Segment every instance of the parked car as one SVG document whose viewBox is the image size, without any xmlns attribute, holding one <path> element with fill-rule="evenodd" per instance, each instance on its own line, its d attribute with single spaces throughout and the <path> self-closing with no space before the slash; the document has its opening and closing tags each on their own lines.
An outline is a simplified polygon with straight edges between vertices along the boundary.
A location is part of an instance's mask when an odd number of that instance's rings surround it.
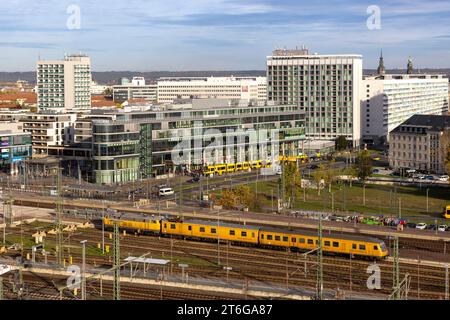
<svg viewBox="0 0 450 320">
<path fill-rule="evenodd" d="M 443 175 L 439 176 L 439 181 L 441 181 L 445 182 L 449 180 L 449 176 L 447 175 Z"/>
<path fill-rule="evenodd" d="M 194 176 L 191 180 L 187 181 L 191 183 L 196 183 L 200 181 L 200 177 L 199 176 Z"/>
<path fill-rule="evenodd" d="M 431 225 L 429 225 L 425 228 L 428 230 L 433 230 L 433 231 L 437 229 L 437 226 L 433 224 Z"/>
<path fill-rule="evenodd" d="M 443 232 L 447 230 L 448 228 L 448 226 L 446 225 L 439 225 L 438 230 L 439 231 Z"/>
<path fill-rule="evenodd" d="M 166 197 L 164 196 L 169 196 L 174 194 L 174 192 L 172 188 L 163 188 L 159 190 L 159 196 Z"/>
<path fill-rule="evenodd" d="M 426 180 L 435 180 L 434 176 L 430 175 L 428 175 L 424 178 L 426 178 Z"/>
<path fill-rule="evenodd" d="M 307 168 L 307 169 L 314 170 L 320 168 L 316 165 L 312 164 L 313 165 L 309 165 Z"/>
<path fill-rule="evenodd" d="M 427 224 L 425 223 L 419 223 L 416 225 L 416 229 L 423 230 L 425 230 L 427 228 Z"/>
<path fill-rule="evenodd" d="M 407 229 L 408 228 L 416 228 L 417 224 L 415 223 L 410 223 L 412 222 L 406 224 Z"/>
<path fill-rule="evenodd" d="M 373 168 L 372 173 L 377 174 L 381 171 L 378 169 L 374 169 Z"/>
</svg>

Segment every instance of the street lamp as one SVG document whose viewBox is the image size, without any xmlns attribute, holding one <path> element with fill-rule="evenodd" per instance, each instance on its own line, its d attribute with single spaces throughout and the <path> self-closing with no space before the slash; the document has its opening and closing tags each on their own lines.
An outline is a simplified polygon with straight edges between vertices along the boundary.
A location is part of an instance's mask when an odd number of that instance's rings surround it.
<svg viewBox="0 0 450 320">
<path fill-rule="evenodd" d="M 82 288 L 82 300 L 86 300 L 86 295 L 85 270 L 85 246 L 87 242 L 87 240 L 84 240 L 79 243 L 81 243 L 83 247 L 82 248 L 82 284 L 81 282 Z"/>
</svg>

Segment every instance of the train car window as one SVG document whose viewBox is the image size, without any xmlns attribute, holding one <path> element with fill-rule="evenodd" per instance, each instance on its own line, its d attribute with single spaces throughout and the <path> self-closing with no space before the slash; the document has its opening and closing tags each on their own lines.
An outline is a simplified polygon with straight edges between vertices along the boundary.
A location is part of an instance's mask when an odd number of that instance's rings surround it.
<svg viewBox="0 0 450 320">
<path fill-rule="evenodd" d="M 314 241 L 312 239 L 308 239 L 307 242 L 309 244 L 314 244 Z"/>
<path fill-rule="evenodd" d="M 352 249 L 356 250 L 357 249 L 357 245 L 356 244 L 352 244 Z"/>
<path fill-rule="evenodd" d="M 325 241 L 324 244 L 326 246 L 330 246 L 330 241 Z"/>
<path fill-rule="evenodd" d="M 292 237 L 292 240 L 290 240 L 294 243 L 296 243 L 296 238 Z"/>
<path fill-rule="evenodd" d="M 279 236 L 275 236 L 275 241 L 280 241 L 281 239 L 281 237 Z"/>
<path fill-rule="evenodd" d="M 288 237 L 283 237 L 283 241 L 286 242 L 288 242 Z"/>
<path fill-rule="evenodd" d="M 205 228 L 204 227 L 200 227 L 199 231 L 201 232 L 205 232 Z"/>
<path fill-rule="evenodd" d="M 315 242 L 317 246 L 319 243 L 319 241 L 317 240 Z"/>
<path fill-rule="evenodd" d="M 267 240 L 272 240 L 273 238 L 273 236 L 271 235 L 267 235 Z"/>
<path fill-rule="evenodd" d="M 377 251 L 378 250 L 378 246 L 376 245 L 374 245 L 374 250 Z"/>
<path fill-rule="evenodd" d="M 165 222 L 164 227 L 165 228 L 167 228 L 167 224 Z"/>
<path fill-rule="evenodd" d="M 261 234 L 261 239 L 264 239 L 264 234 Z"/>
<path fill-rule="evenodd" d="M 247 236 L 247 232 L 243 231 L 242 230 L 241 235 L 242 237 L 246 237 Z"/>
<path fill-rule="evenodd" d="M 230 230 L 229 233 L 230 235 L 234 236 L 235 234 L 235 230 Z"/>
<path fill-rule="evenodd" d="M 171 226 L 171 229 L 176 229 L 176 225 L 175 224 L 171 224 L 170 228 Z"/>
<path fill-rule="evenodd" d="M 304 242 L 305 244 L 305 239 L 303 238 L 299 238 L 299 242 L 303 244 Z"/>
<path fill-rule="evenodd" d="M 188 226 L 188 230 L 191 231 L 192 231 L 192 226 Z"/>
<path fill-rule="evenodd" d="M 252 233 L 252 237 L 254 238 L 255 237 L 255 233 Z"/>
<path fill-rule="evenodd" d="M 364 245 L 359 245 L 359 249 L 362 250 L 366 250 L 366 246 Z"/>
<path fill-rule="evenodd" d="M 339 242 L 333 242 L 333 247 L 339 247 Z"/>
<path fill-rule="evenodd" d="M 216 228 L 211 228 L 211 233 L 214 234 L 217 232 Z"/>
</svg>

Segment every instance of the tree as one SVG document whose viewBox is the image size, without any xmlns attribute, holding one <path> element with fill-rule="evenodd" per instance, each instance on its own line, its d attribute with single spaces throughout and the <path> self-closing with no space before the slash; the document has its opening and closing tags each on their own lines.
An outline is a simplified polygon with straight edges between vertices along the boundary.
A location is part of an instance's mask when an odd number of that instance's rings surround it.
<svg viewBox="0 0 450 320">
<path fill-rule="evenodd" d="M 312 173 L 312 177 L 318 188 L 318 195 L 320 195 L 321 186 L 322 180 L 325 180 L 326 171 L 324 165 L 322 164 Z"/>
<path fill-rule="evenodd" d="M 346 150 L 348 147 L 348 142 L 345 136 L 339 136 L 336 140 L 335 142 L 336 150 L 340 151 L 342 150 Z"/>
<path fill-rule="evenodd" d="M 234 191 L 230 189 L 229 189 L 222 190 L 219 201 L 218 199 L 218 204 L 222 206 L 225 209 L 234 209 L 237 205 L 237 203 Z"/>
<path fill-rule="evenodd" d="M 352 187 L 353 178 L 354 178 L 358 176 L 358 174 L 357 170 L 353 167 L 348 167 L 343 170 L 343 174 L 349 178 L 350 183 L 350 187 Z"/>
<path fill-rule="evenodd" d="M 105 89 L 103 93 L 104 96 L 112 96 L 113 94 L 113 93 L 112 89 L 108 87 L 108 88 Z"/>
<path fill-rule="evenodd" d="M 254 209 L 259 207 L 258 199 L 256 199 L 255 195 L 252 191 L 249 186 L 240 185 L 230 189 L 226 189 L 222 190 L 218 204 L 222 206 L 226 209 L 235 209 L 239 207 Z"/>
<path fill-rule="evenodd" d="M 245 206 L 243 207 L 251 208 L 254 204 L 255 200 L 255 196 L 253 192 L 251 190 L 249 186 L 245 185 L 239 185 L 235 187 L 233 191 L 235 195 L 238 205 Z"/>
<path fill-rule="evenodd" d="M 298 187 L 301 187 L 301 178 L 299 170 L 294 162 L 288 162 L 283 164 L 282 176 L 280 179 L 279 183 L 284 187 L 283 192 L 284 190 L 284 198 L 291 198 L 290 204 L 292 204 L 294 200 L 292 198 L 296 195 Z"/>
<path fill-rule="evenodd" d="M 357 163 L 355 169 L 356 169 L 358 178 L 362 181 L 365 182 L 368 177 L 372 174 L 372 161 L 371 156 L 369 151 L 365 150 L 360 152 L 357 158 Z"/>
</svg>

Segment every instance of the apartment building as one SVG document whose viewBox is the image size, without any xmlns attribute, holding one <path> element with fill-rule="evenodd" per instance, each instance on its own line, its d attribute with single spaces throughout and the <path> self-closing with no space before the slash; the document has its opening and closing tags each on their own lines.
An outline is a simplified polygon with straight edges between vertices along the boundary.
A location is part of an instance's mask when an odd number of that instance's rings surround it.
<svg viewBox="0 0 450 320">
<path fill-rule="evenodd" d="M 396 169 L 408 168 L 439 174 L 445 173 L 445 159 L 450 142 L 450 115 L 414 115 L 390 132 L 389 157 L 390 166 Z"/>
<path fill-rule="evenodd" d="M 91 109 L 91 82 L 92 82 L 90 57 L 83 55 L 66 55 L 63 60 L 41 60 L 37 62 L 37 84 L 38 106 L 39 110 L 46 111 L 64 112 L 81 111 L 85 111 Z"/>
<path fill-rule="evenodd" d="M 158 81 L 158 103 L 172 103 L 175 99 L 204 98 L 252 100 L 263 102 L 267 100 L 267 86 L 265 77 L 190 77 L 160 78 Z"/>
<path fill-rule="evenodd" d="M 49 149 L 57 149 L 72 144 L 74 141 L 74 126 L 77 116 L 75 113 L 68 114 L 52 113 L 37 113 L 33 114 L 28 114 L 23 116 L 20 120 L 23 124 L 23 131 L 31 134 L 33 150 L 33 156 L 46 156 L 50 154 Z"/>
<path fill-rule="evenodd" d="M 361 90 L 361 126 L 362 134 L 366 143 L 371 143 L 386 142 L 389 137 L 389 133 L 411 117 L 416 114 L 427 115 L 440 115 L 447 114 L 449 110 L 449 80 L 442 75 L 420 74 L 385 74 L 367 77 L 363 80 Z"/>
<path fill-rule="evenodd" d="M 362 79 L 362 55 L 327 55 L 311 54 L 306 48 L 290 50 L 275 50 L 271 56 L 267 57 L 267 84 L 268 100 L 280 104 L 296 105 L 299 112 L 305 112 L 305 123 L 306 137 L 315 140 L 334 140 L 340 136 L 344 136 L 356 146 L 360 144 L 361 137 L 360 120 L 360 90 Z"/>
</svg>

